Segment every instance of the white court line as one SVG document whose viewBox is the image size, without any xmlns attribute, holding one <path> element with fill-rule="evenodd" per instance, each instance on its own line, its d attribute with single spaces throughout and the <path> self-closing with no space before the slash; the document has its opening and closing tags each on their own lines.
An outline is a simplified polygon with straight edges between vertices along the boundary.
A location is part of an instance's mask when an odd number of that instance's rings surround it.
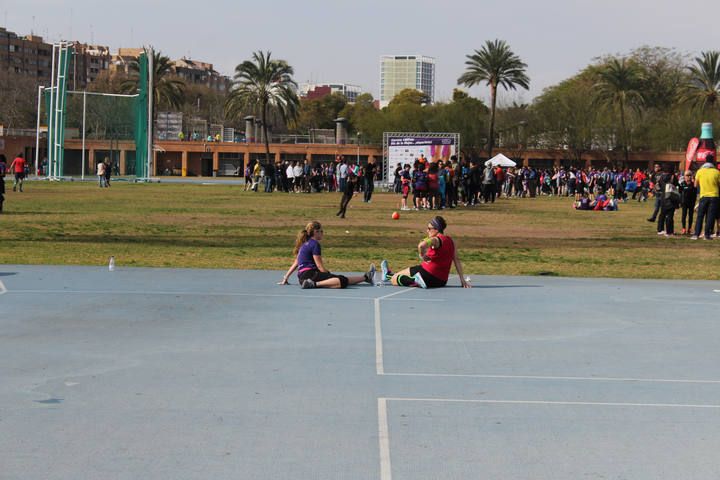
<svg viewBox="0 0 720 480">
<path fill-rule="evenodd" d="M 720 380 L 707 380 L 644 378 L 604 377 L 557 376 L 506 375 L 472 374 L 447 374 L 425 373 L 384 373 L 381 375 L 390 376 L 427 377 L 471 378 L 488 379 L 530 380 L 551 380 L 574 381 L 593 381 L 616 382 L 632 382 L 655 383 L 703 384 L 720 384 Z"/>
<path fill-rule="evenodd" d="M 88 294 L 143 295 L 197 296 L 205 296 L 268 297 L 291 298 L 302 298 L 356 300 L 377 300 L 377 297 L 363 297 L 328 295 L 286 294 L 239 293 L 237 292 L 209 292 L 187 291 L 144 291 L 122 290 L 14 290 L 10 293 L 17 294 Z M 406 301 L 435 302 L 443 302 L 443 299 L 390 299 L 393 300 Z M 407 290 L 402 290 L 380 298 L 383 299 L 402 293 Z"/>
<path fill-rule="evenodd" d="M 391 465 L 389 439 L 389 433 L 387 411 L 387 400 L 384 398 L 378 398 L 378 432 L 380 463 L 380 480 L 391 480 L 392 476 L 391 471 Z"/>
<path fill-rule="evenodd" d="M 376 358 L 376 372 L 379 376 L 384 374 L 383 346 L 380 306 L 380 301 L 398 295 L 412 291 L 412 288 L 407 288 L 388 295 L 374 299 L 375 334 Z"/>
<path fill-rule="evenodd" d="M 720 289 L 717 289 L 713 290 L 713 292 L 718 293 L 720 293 Z"/>
<path fill-rule="evenodd" d="M 0 295 L 7 293 L 7 290 L 2 281 L 0 281 Z"/>
<path fill-rule="evenodd" d="M 404 402 L 429 402 L 452 403 L 498 404 L 533 405 L 551 405 L 574 406 L 599 406 L 622 407 L 685 408 L 712 409 L 720 409 L 720 405 L 716 404 L 674 404 L 652 403 L 635 403 L 613 402 L 589 402 L 567 401 L 547 401 L 525 400 L 508 400 L 454 399 L 432 398 L 410 398 L 388 397 L 386 398 L 379 398 L 379 400 Z"/>
</svg>

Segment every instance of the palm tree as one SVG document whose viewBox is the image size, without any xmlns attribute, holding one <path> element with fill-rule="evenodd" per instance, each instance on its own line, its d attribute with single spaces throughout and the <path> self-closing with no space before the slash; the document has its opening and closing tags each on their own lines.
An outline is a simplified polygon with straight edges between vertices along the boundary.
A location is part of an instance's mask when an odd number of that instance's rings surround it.
<svg viewBox="0 0 720 480">
<path fill-rule="evenodd" d="M 594 85 L 595 93 L 594 102 L 611 109 L 619 111 L 625 164 L 627 166 L 629 154 L 629 134 L 626 120 L 628 107 L 639 111 L 644 102 L 642 91 L 642 84 L 644 77 L 642 68 L 632 60 L 612 58 L 598 70 L 598 82 Z"/>
<path fill-rule="evenodd" d="M 479 50 L 475 50 L 474 54 L 465 56 L 469 59 L 465 62 L 467 67 L 465 73 L 459 77 L 458 84 L 470 87 L 483 82 L 490 87 L 491 100 L 490 115 L 491 113 L 488 138 L 488 156 L 491 158 L 494 145 L 494 136 L 497 90 L 498 86 L 502 86 L 507 90 L 516 90 L 517 85 L 529 90 L 529 78 L 525 72 L 527 65 L 516 55 L 512 52 L 509 46 L 505 41 L 497 39 L 493 41 L 486 41 L 485 45 Z"/>
<path fill-rule="evenodd" d="M 710 51 L 708 52 L 701 52 L 702 57 L 695 57 L 695 65 L 686 67 L 690 75 L 690 80 L 682 92 L 681 99 L 697 108 L 703 113 L 708 109 L 713 110 L 720 105 L 720 52 L 716 51 Z"/>
<path fill-rule="evenodd" d="M 233 85 L 225 103 L 225 115 L 230 118 L 239 118 L 249 110 L 254 111 L 260 114 L 266 153 L 266 162 L 270 163 L 270 156 L 268 132 L 268 116 L 273 112 L 279 114 L 285 123 L 296 120 L 298 116 L 300 103 L 296 93 L 297 83 L 291 78 L 295 71 L 286 61 L 271 59 L 271 52 L 253 52 L 252 61 L 247 60 L 236 66 Z"/>
<path fill-rule="evenodd" d="M 153 52 L 153 95 L 154 113 L 157 112 L 157 108 L 161 105 L 176 109 L 180 109 L 184 102 L 185 98 L 185 82 L 173 76 L 173 65 L 169 57 L 162 55 L 161 52 Z M 130 77 L 123 83 L 121 87 L 124 92 L 131 93 L 136 93 L 138 89 L 140 67 L 138 62 L 134 61 L 129 65 L 130 71 Z"/>
</svg>

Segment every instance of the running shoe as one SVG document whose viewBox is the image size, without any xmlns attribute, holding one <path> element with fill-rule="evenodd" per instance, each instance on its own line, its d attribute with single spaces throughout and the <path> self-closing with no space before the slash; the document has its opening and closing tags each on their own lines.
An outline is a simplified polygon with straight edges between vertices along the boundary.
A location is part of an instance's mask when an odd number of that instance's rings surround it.
<svg viewBox="0 0 720 480">
<path fill-rule="evenodd" d="M 303 289 L 309 289 L 316 288 L 316 282 L 311 279 L 306 279 L 302 282 L 301 287 Z"/>
<path fill-rule="evenodd" d="M 390 272 L 389 269 L 388 261 L 384 258 L 381 263 L 381 267 L 382 277 L 383 281 L 384 281 L 388 280 L 388 276 Z"/>
<path fill-rule="evenodd" d="M 369 271 L 364 274 L 364 278 L 367 283 L 372 284 L 373 284 L 374 277 L 376 272 L 376 268 L 374 263 L 370 265 L 370 267 Z"/>
<path fill-rule="evenodd" d="M 424 280 L 419 272 L 413 276 L 413 278 L 417 286 L 424 289 L 427 289 L 427 286 Z"/>
</svg>

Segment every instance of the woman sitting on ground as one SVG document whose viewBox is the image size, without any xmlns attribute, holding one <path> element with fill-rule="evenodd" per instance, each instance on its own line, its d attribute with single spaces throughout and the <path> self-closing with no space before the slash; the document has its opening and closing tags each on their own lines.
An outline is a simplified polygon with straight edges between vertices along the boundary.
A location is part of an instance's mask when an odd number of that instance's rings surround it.
<svg viewBox="0 0 720 480">
<path fill-rule="evenodd" d="M 461 263 L 458 257 L 456 246 L 452 238 L 443 233 L 447 225 L 445 220 L 440 215 L 431 219 L 427 227 L 428 236 L 418 244 L 418 254 L 423 263 L 405 269 L 393 274 L 389 269 L 387 260 L 383 260 L 381 264 L 383 279 L 390 279 L 393 285 L 410 287 L 431 288 L 437 288 L 445 286 L 448 280 L 451 264 L 454 264 L 463 288 L 471 288 L 470 284 L 465 280 Z"/>
<path fill-rule="evenodd" d="M 325 268 L 322 256 L 320 243 L 324 233 L 321 225 L 317 220 L 309 223 L 298 235 L 295 244 L 294 253 L 296 257 L 293 263 L 278 285 L 286 285 L 291 274 L 297 269 L 300 286 L 304 289 L 313 288 L 345 288 L 350 285 L 366 282 L 372 284 L 374 273 L 374 267 L 362 276 L 354 276 L 348 277 L 331 273 Z"/>
</svg>

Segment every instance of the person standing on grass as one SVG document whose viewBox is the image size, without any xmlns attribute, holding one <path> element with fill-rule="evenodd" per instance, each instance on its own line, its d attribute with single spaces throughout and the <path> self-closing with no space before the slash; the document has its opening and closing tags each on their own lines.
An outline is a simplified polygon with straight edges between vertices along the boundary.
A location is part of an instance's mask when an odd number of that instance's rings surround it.
<svg viewBox="0 0 720 480">
<path fill-rule="evenodd" d="M 97 166 L 96 167 L 96 172 L 98 177 L 99 187 L 102 188 L 106 186 L 105 183 L 105 170 L 106 166 L 104 162 L 98 162 Z"/>
<path fill-rule="evenodd" d="M 14 193 L 19 186 L 19 192 L 23 192 L 23 183 L 25 176 L 25 169 L 26 163 L 23 153 L 19 153 L 10 165 L 10 169 L 14 174 L 13 191 Z"/>
<path fill-rule="evenodd" d="M 684 174 L 684 182 L 680 184 L 681 207 L 682 235 L 689 234 L 692 230 L 693 222 L 694 208 L 697 198 L 698 190 L 694 184 L 693 173 L 688 169 Z"/>
<path fill-rule="evenodd" d="M 251 189 L 252 191 L 257 192 L 258 190 L 258 183 L 259 185 L 261 175 L 262 167 L 259 159 L 257 159 L 253 168 L 253 181 Z"/>
<path fill-rule="evenodd" d="M 104 161 L 105 165 L 105 185 L 106 187 L 110 187 L 110 183 L 112 172 L 112 166 L 108 158 L 106 157 Z"/>
<path fill-rule="evenodd" d="M 654 167 L 654 171 L 651 177 L 651 180 L 654 184 L 653 188 L 654 196 L 654 208 L 653 212 L 647 221 L 651 222 L 655 222 L 658 214 L 661 208 L 662 196 L 662 190 L 660 184 L 662 181 L 663 173 L 661 165 L 655 163 Z"/>
<path fill-rule="evenodd" d="M 363 176 L 364 188 L 364 203 L 371 203 L 371 200 L 374 189 L 374 181 L 376 170 L 375 159 L 370 159 L 364 168 Z"/>
<path fill-rule="evenodd" d="M 272 193 L 274 189 L 275 171 L 273 161 L 269 161 L 265 166 L 265 174 L 264 193 Z"/>
<path fill-rule="evenodd" d="M 716 217 L 720 200 L 720 172 L 715 166 L 715 157 L 711 154 L 707 154 L 706 161 L 696 173 L 694 185 L 699 189 L 699 200 L 697 217 L 694 235 L 690 239 L 697 240 L 701 235 L 703 224 L 705 221 L 704 240 L 712 240 L 712 232 L 715 225 Z"/>
<path fill-rule="evenodd" d="M 657 229 L 658 235 L 670 236 L 674 235 L 674 213 L 680 204 L 680 195 L 675 183 L 675 178 L 673 174 L 666 173 L 662 178 L 661 209 L 658 218 L 658 222 Z"/>
<path fill-rule="evenodd" d="M 287 185 L 285 189 L 286 192 L 290 193 L 295 191 L 295 162 L 288 162 L 285 171 L 285 178 L 287 178 Z"/>
<path fill-rule="evenodd" d="M 410 191 L 412 178 L 410 172 L 410 168 L 411 168 L 409 164 L 405 164 L 402 171 L 399 175 L 401 184 L 401 193 L 402 197 L 401 206 L 401 210 L 411 210 L 411 208 L 407 206 L 407 199 Z"/>
<path fill-rule="evenodd" d="M 245 183 L 244 187 L 244 191 L 246 191 L 250 189 L 252 184 L 252 166 L 248 163 L 249 164 L 245 167 L 244 174 L 244 179 Z"/>
<path fill-rule="evenodd" d="M 417 250 L 422 263 L 402 270 L 396 273 L 391 273 L 387 260 L 381 262 L 383 280 L 390 279 L 391 283 L 396 286 L 427 288 L 435 288 L 444 287 L 447 283 L 451 267 L 454 264 L 463 288 L 471 288 L 470 284 L 466 281 L 455 243 L 450 236 L 445 235 L 444 231 L 447 225 L 443 217 L 435 216 L 429 222 L 427 226 L 427 237 L 418 244 Z"/>
<path fill-rule="evenodd" d="M 348 167 L 347 172 L 347 176 L 345 180 L 345 189 L 343 195 L 341 199 L 340 208 L 336 215 L 341 217 L 339 218 L 345 218 L 347 207 L 355 192 L 356 186 L 358 182 L 358 178 L 355 174 L 352 168 Z"/>
<path fill-rule="evenodd" d="M 401 193 L 402 189 L 401 180 L 401 175 L 403 168 L 402 164 L 401 163 L 397 163 L 396 168 L 394 172 L 394 185 L 393 189 L 394 193 L 398 194 Z"/>
<path fill-rule="evenodd" d="M 278 285 L 287 285 L 290 276 L 296 269 L 299 282 L 302 289 L 319 288 L 329 288 L 338 289 L 364 282 L 372 284 L 375 271 L 373 266 L 362 276 L 347 276 L 333 274 L 325 267 L 321 252 L 321 242 L 325 235 L 320 222 L 314 221 L 307 224 L 305 228 L 297 236 L 294 249 L 295 260 Z"/>
<path fill-rule="evenodd" d="M 439 209 L 439 171 L 438 164 L 434 162 L 430 162 L 428 165 L 427 180 L 427 203 L 428 209 Z"/>
</svg>

